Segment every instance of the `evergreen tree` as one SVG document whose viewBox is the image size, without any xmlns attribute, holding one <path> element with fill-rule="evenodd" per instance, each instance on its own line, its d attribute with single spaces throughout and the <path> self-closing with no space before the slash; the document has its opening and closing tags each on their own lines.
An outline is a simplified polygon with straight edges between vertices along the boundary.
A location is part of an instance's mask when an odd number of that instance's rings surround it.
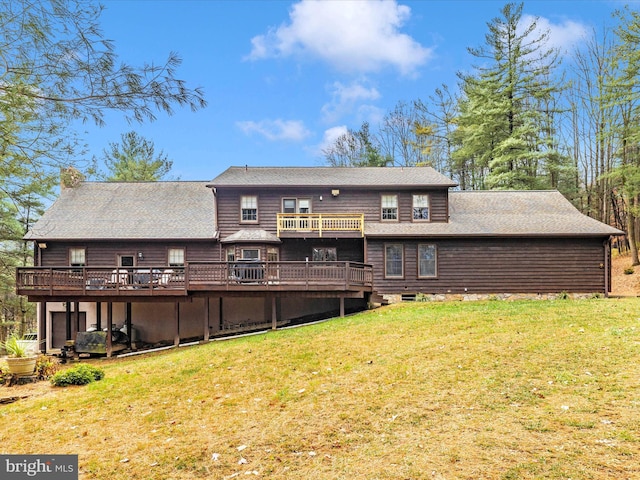
<svg viewBox="0 0 640 480">
<path fill-rule="evenodd" d="M 170 172 L 173 163 L 162 151 L 156 154 L 153 142 L 132 131 L 121 135 L 121 143 L 110 143 L 109 148 L 104 150 L 102 159 L 107 169 L 107 173 L 98 173 L 98 178 L 107 181 L 126 181 L 130 182 L 143 181 L 157 181 L 162 179 Z"/>
<path fill-rule="evenodd" d="M 640 13 L 627 8 L 616 13 L 621 22 L 616 30 L 618 41 L 615 61 L 618 75 L 608 84 L 608 101 L 617 107 L 619 113 L 616 134 L 619 139 L 619 146 L 616 152 L 618 163 L 608 176 L 616 182 L 625 202 L 627 217 L 627 234 L 631 250 L 633 266 L 640 264 L 640 260 L 637 245 L 639 239 L 638 222 L 640 215 L 640 124 L 638 120 L 640 116 Z"/>
<path fill-rule="evenodd" d="M 536 34 L 537 25 L 534 21 L 521 30 L 522 6 L 510 3 L 501 10 L 502 15 L 488 23 L 489 31 L 485 37 L 485 45 L 479 48 L 470 48 L 468 52 L 482 61 L 474 75 L 461 75 L 463 95 L 461 101 L 456 138 L 459 147 L 454 154 L 456 164 L 468 170 L 472 165 L 474 172 L 473 187 L 532 189 L 556 187 L 562 184 L 556 176 L 570 168 L 570 160 L 558 152 L 554 125 L 555 98 L 561 90 L 553 81 L 554 70 L 558 63 L 556 51 L 544 47 L 549 33 Z"/>
</svg>

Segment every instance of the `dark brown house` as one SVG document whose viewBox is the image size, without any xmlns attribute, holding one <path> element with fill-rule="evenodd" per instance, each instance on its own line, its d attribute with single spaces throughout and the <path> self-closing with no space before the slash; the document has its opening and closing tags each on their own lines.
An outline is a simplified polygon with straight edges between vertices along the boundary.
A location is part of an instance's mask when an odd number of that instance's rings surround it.
<svg viewBox="0 0 640 480">
<path fill-rule="evenodd" d="M 271 327 L 363 309 L 371 300 L 413 298 L 416 294 L 591 293 L 607 295 L 610 290 L 610 237 L 623 233 L 580 213 L 557 191 L 453 191 L 456 184 L 430 167 L 392 168 L 279 168 L 231 167 L 211 182 L 87 183 L 62 190 L 59 198 L 25 237 L 34 242 L 36 267 L 18 269 L 18 292 L 39 303 L 39 329 L 42 350 L 55 351 L 81 331 L 123 325 L 134 345 L 173 343 Z"/>
</svg>

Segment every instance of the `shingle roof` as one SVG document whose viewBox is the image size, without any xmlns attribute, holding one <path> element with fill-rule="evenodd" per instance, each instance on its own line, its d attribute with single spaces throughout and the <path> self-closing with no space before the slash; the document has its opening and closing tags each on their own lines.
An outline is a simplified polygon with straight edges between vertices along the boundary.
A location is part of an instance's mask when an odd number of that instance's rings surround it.
<svg viewBox="0 0 640 480">
<path fill-rule="evenodd" d="M 431 167 L 364 167 L 360 168 L 342 167 L 230 167 L 211 182 L 213 186 L 240 187 L 252 186 L 261 187 L 295 186 L 312 187 L 318 186 L 329 187 L 375 187 L 388 186 L 402 188 L 411 188 L 417 186 L 427 186 L 450 187 L 458 185 Z"/>
<path fill-rule="evenodd" d="M 160 182 L 136 183 L 86 182 L 74 188 L 62 189 L 60 196 L 37 222 L 25 238 L 29 240 L 78 239 L 211 239 L 216 237 L 213 195 L 206 182 Z"/>
<path fill-rule="evenodd" d="M 624 232 L 582 214 L 558 191 L 451 191 L 449 195 L 449 204 L 450 218 L 448 223 L 408 223 L 366 222 L 365 227 L 365 236 L 561 236 L 601 236 L 618 235 Z"/>
<path fill-rule="evenodd" d="M 281 243 L 281 240 L 276 236 L 262 229 L 243 229 L 220 240 L 221 243 L 239 243 L 246 242 L 269 243 Z"/>
<path fill-rule="evenodd" d="M 37 222 L 25 238 L 29 240 L 152 239 L 216 239 L 213 195 L 204 182 L 102 183 L 86 182 L 75 188 L 63 189 L 58 199 Z M 582 214 L 557 191 L 449 191 L 450 223 L 365 222 L 365 235 L 370 237 L 451 236 L 600 236 L 619 235 L 623 232 Z M 248 231 L 223 239 L 227 241 L 245 241 L 259 237 L 266 241 L 274 239 L 260 237 L 261 231 Z M 317 172 L 316 167 L 292 170 Z M 278 168 L 269 168 L 270 175 L 283 170 Z M 380 170 L 401 170 L 396 167 Z M 338 170 L 364 170 L 343 168 Z M 336 187 L 342 184 L 330 183 Z"/>
</svg>

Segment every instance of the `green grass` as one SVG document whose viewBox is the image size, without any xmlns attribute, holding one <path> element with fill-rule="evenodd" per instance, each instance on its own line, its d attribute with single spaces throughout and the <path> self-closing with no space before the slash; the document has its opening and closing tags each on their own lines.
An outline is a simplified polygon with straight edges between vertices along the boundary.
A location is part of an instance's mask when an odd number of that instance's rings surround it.
<svg viewBox="0 0 640 480">
<path fill-rule="evenodd" d="M 4 453 L 79 453 L 81 478 L 138 479 L 236 478 L 317 479 L 609 479 L 640 478 L 640 299 L 594 299 L 548 301 L 415 303 L 387 307 L 320 324 L 127 359 L 94 362 L 106 371 L 106 378 L 84 387 L 49 388 L 45 394 L 0 407 L 0 443 Z"/>
</svg>

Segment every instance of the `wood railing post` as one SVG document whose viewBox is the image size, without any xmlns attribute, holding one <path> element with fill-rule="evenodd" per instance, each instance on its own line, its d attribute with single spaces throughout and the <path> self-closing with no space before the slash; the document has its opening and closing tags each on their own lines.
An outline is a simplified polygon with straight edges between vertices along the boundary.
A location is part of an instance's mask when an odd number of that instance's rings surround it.
<svg viewBox="0 0 640 480">
<path fill-rule="evenodd" d="M 350 278 L 349 280 L 350 272 L 350 265 L 348 261 L 346 262 L 345 263 L 345 290 L 349 290 L 348 289 L 350 285 Z"/>
</svg>

